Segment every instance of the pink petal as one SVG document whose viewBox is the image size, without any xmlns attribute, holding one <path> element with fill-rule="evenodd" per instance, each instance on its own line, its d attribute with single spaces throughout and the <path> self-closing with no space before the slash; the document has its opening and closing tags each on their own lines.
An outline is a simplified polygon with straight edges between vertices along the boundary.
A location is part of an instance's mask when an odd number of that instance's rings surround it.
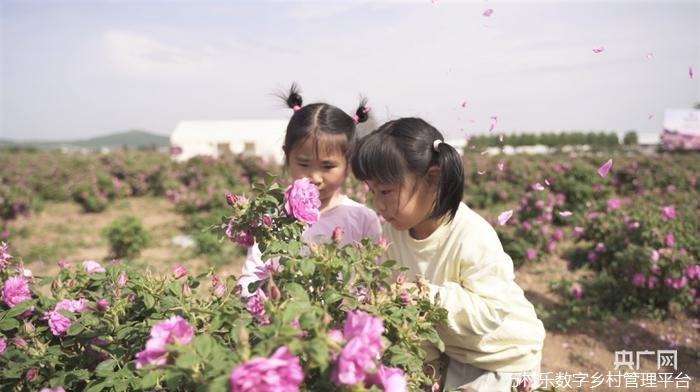
<svg viewBox="0 0 700 392">
<path fill-rule="evenodd" d="M 480 155 L 484 155 L 488 153 L 489 152 L 485 150 L 481 152 Z"/>
<path fill-rule="evenodd" d="M 551 185 L 548 179 L 544 179 L 544 181 L 547 186 L 551 186 Z"/>
<path fill-rule="evenodd" d="M 572 215 L 573 213 L 570 211 L 560 211 L 559 214 L 561 217 L 567 217 Z"/>
<path fill-rule="evenodd" d="M 495 122 L 493 123 L 497 123 L 498 121 L 498 116 L 493 116 L 489 117 Z"/>
<path fill-rule="evenodd" d="M 688 70 L 689 78 L 692 79 L 693 79 L 694 75 L 693 68 L 691 65 Z"/>
<path fill-rule="evenodd" d="M 654 54 L 651 52 L 650 52 L 646 54 L 646 58 L 649 60 L 653 59 L 654 58 Z"/>
<path fill-rule="evenodd" d="M 513 210 L 507 210 L 509 211 L 505 211 L 500 214 L 499 213 L 498 220 L 500 225 L 505 225 L 507 221 L 511 218 L 513 214 Z"/>
<path fill-rule="evenodd" d="M 602 46 L 598 48 L 594 48 L 591 50 L 595 53 L 600 53 L 604 51 L 606 49 Z"/>
<path fill-rule="evenodd" d="M 498 170 L 501 171 L 502 171 L 504 167 L 504 163 L 503 162 L 499 162 L 497 165 Z"/>
<path fill-rule="evenodd" d="M 503 139 L 504 137 L 503 133 L 500 133 L 498 139 L 499 137 L 499 141 L 502 143 L 503 143 Z"/>
<path fill-rule="evenodd" d="M 466 108 L 467 102 L 468 101 L 464 101 L 461 103 L 461 107 L 463 108 Z"/>
<path fill-rule="evenodd" d="M 608 173 L 611 168 L 613 163 L 612 159 L 609 159 L 606 163 L 601 166 L 598 170 L 599 175 L 603 178 L 607 176 Z"/>
<path fill-rule="evenodd" d="M 494 130 L 495 126 L 495 124 L 491 124 L 489 130 L 489 132 L 492 132 Z"/>
<path fill-rule="evenodd" d="M 493 11 L 493 9 L 488 9 L 484 11 L 483 15 L 487 17 L 490 17 L 492 15 Z"/>
<path fill-rule="evenodd" d="M 487 172 L 485 171 L 479 171 L 477 172 L 479 176 L 480 174 L 480 176 L 485 174 Z"/>
<path fill-rule="evenodd" d="M 650 120 L 654 117 L 654 114 L 650 114 L 648 117 L 649 121 Z"/>
<path fill-rule="evenodd" d="M 536 183 L 532 185 L 532 189 L 536 191 L 543 191 L 545 189 L 540 183 Z"/>
</svg>

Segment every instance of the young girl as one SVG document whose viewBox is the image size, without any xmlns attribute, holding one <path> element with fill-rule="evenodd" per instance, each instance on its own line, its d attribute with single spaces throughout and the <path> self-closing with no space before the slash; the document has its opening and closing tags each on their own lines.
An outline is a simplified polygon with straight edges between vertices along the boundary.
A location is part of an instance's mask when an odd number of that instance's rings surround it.
<svg viewBox="0 0 700 392">
<path fill-rule="evenodd" d="M 389 225 L 383 226 L 384 236 L 389 243 L 387 257 L 408 268 L 411 275 L 420 274 L 429 282 L 430 298 L 448 310 L 448 320 L 437 329 L 445 344 L 449 362 L 445 376 L 445 388 L 468 388 L 475 391 L 510 391 L 511 377 L 522 376 L 526 371 L 531 381 L 538 376 L 545 333 L 542 322 L 537 318 L 533 305 L 525 298 L 523 290 L 515 283 L 512 259 L 504 252 L 495 230 L 488 222 L 462 202 L 464 183 L 463 163 L 457 151 L 445 142 L 442 134 L 420 118 L 403 118 L 386 123 L 360 141 L 352 159 L 352 169 L 355 176 L 369 185 L 377 211 L 384 217 Z M 433 346 L 429 352 L 429 362 L 439 354 Z"/>
<path fill-rule="evenodd" d="M 329 242 L 335 228 L 339 227 L 345 232 L 339 245 L 343 246 L 367 238 L 378 240 L 381 236 L 381 227 L 376 213 L 365 206 L 352 200 L 339 191 L 349 172 L 349 159 L 356 142 L 355 128 L 356 124 L 367 120 L 368 116 L 363 102 L 352 117 L 334 106 L 323 103 L 316 103 L 304 106 L 296 85 L 292 85 L 288 95 L 284 99 L 286 103 L 294 112 L 287 127 L 283 148 L 286 167 L 293 180 L 306 177 L 319 188 L 321 204 L 319 220 L 304 231 L 303 236 L 306 243 L 318 243 Z M 247 285 L 258 280 L 256 273 L 265 268 L 258 245 L 254 245 L 248 251 L 239 282 L 243 296 L 250 296 Z"/>
</svg>

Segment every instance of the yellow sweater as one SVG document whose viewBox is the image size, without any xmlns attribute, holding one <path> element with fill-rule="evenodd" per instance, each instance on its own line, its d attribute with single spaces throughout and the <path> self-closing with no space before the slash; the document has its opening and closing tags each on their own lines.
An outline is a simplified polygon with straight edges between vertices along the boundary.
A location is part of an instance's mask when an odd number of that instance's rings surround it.
<svg viewBox="0 0 700 392">
<path fill-rule="evenodd" d="M 382 231 L 390 244 L 387 253 L 388 259 L 393 259 L 409 269 L 409 277 L 419 273 L 430 283 L 431 299 L 439 292 L 439 304 L 448 310 L 447 324 L 438 327 L 438 331 L 446 346 L 445 352 L 451 359 L 490 371 L 512 372 L 530 370 L 539 364 L 545 336 L 544 326 L 537 317 L 533 305 L 525 298 L 523 290 L 515 283 L 512 259 L 505 253 L 494 229 L 485 219 L 461 202 L 454 220 L 441 226 L 426 239 L 418 240 L 411 237 L 407 231 L 398 231 L 386 224 Z M 428 361 L 435 358 L 436 350 L 429 351 Z"/>
</svg>

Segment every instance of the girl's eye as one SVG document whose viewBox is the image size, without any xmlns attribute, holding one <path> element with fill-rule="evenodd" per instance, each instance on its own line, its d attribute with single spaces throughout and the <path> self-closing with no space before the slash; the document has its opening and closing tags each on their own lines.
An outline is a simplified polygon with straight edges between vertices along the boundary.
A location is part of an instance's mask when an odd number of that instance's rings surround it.
<svg viewBox="0 0 700 392">
<path fill-rule="evenodd" d="M 297 164 L 301 167 L 308 167 L 308 165 L 309 164 L 305 163 L 298 162 Z"/>
<path fill-rule="evenodd" d="M 323 167 L 325 168 L 323 169 L 330 170 L 331 170 L 335 168 L 337 166 L 333 165 L 327 165 Z"/>
<path fill-rule="evenodd" d="M 387 195 L 391 193 L 393 191 L 391 190 L 382 190 L 381 193 L 383 195 Z"/>
</svg>

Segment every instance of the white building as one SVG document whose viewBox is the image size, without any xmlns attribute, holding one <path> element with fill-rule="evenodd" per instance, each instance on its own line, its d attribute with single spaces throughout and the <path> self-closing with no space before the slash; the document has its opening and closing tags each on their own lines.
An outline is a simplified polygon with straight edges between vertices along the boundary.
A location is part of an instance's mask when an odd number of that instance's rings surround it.
<svg viewBox="0 0 700 392">
<path fill-rule="evenodd" d="M 272 160 L 278 163 L 282 163 L 284 158 L 282 147 L 288 120 L 238 120 L 234 121 L 182 121 L 176 127 L 170 137 L 171 151 L 175 159 L 183 161 L 199 155 L 218 157 L 227 153 L 256 155 L 268 160 Z"/>
</svg>

